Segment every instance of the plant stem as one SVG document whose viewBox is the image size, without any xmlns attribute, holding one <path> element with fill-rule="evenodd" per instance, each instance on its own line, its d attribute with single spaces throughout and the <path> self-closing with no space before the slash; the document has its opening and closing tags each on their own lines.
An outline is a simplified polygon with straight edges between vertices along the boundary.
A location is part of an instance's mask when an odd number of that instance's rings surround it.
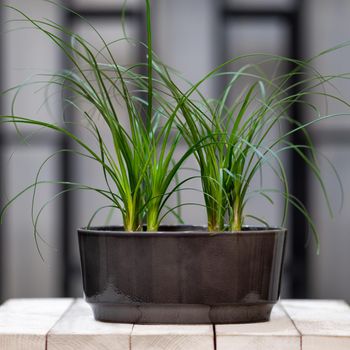
<svg viewBox="0 0 350 350">
<path fill-rule="evenodd" d="M 213 232 L 217 232 L 224 231 L 224 219 L 220 210 L 219 211 L 215 211 L 215 210 L 209 213 L 208 214 L 208 231 Z"/>
<path fill-rule="evenodd" d="M 158 207 L 156 206 L 152 208 L 152 206 L 151 206 L 148 212 L 147 217 L 147 231 L 150 232 L 154 232 L 158 231 L 159 225 L 158 211 Z"/>
<path fill-rule="evenodd" d="M 132 203 L 129 203 L 127 212 L 123 219 L 124 227 L 125 231 L 129 232 L 133 232 L 142 230 L 142 222 L 140 216 L 137 212 L 137 207 L 134 202 L 130 202 Z M 141 198 L 137 199 L 140 200 L 140 199 Z"/>
<path fill-rule="evenodd" d="M 242 227 L 242 215 L 241 204 L 238 197 L 236 197 L 236 198 L 233 205 L 233 219 L 230 226 L 230 230 L 233 231 L 241 231 Z"/>
</svg>

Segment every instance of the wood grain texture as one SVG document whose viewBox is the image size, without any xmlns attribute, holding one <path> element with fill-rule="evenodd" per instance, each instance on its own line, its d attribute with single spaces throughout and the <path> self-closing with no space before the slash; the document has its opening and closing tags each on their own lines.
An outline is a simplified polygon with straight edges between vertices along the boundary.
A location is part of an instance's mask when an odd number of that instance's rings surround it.
<svg viewBox="0 0 350 350">
<path fill-rule="evenodd" d="M 217 350 L 270 350 L 300 350 L 300 335 L 290 319 L 280 305 L 276 305 L 272 311 L 270 322 L 247 324 L 216 325 Z"/>
<path fill-rule="evenodd" d="M 281 303 L 283 307 L 292 319 L 296 327 L 302 335 L 302 350 L 350 350 L 350 308 L 345 302 L 341 301 L 313 300 L 285 300 Z"/>
<path fill-rule="evenodd" d="M 0 307 L 0 350 L 46 350 L 46 335 L 49 331 L 71 305 L 74 299 L 14 299 L 7 302 Z"/>
<path fill-rule="evenodd" d="M 131 350 L 209 350 L 214 350 L 214 336 L 213 327 L 210 325 L 135 325 L 132 332 L 131 341 Z"/>
<path fill-rule="evenodd" d="M 91 308 L 85 301 L 79 298 L 73 305 L 63 316 L 51 330 L 48 335 L 47 350 L 129 350 L 131 333 L 133 326 L 132 324 L 118 324 L 99 322 L 94 320 Z"/>
<path fill-rule="evenodd" d="M 214 332 L 212 325 L 138 325 L 103 323 L 94 320 L 89 306 L 81 299 L 74 302 L 73 299 L 18 299 L 9 301 L 0 307 L 0 350 L 108 350 L 214 350 Z M 350 308 L 345 302 L 339 301 L 313 300 L 284 300 L 273 309 L 270 322 L 250 324 L 222 325 L 215 326 L 217 350 L 350 350 Z"/>
</svg>

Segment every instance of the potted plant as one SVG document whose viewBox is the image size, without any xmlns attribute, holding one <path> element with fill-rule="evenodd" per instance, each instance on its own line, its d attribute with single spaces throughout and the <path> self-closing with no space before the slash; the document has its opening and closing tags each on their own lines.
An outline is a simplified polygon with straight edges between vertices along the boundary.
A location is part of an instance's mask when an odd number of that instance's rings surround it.
<svg viewBox="0 0 350 350">
<path fill-rule="evenodd" d="M 312 144 L 306 129 L 309 125 L 333 116 L 318 115 L 306 124 L 297 123 L 288 112 L 293 104 L 300 103 L 317 113 L 317 108 L 303 98 L 310 94 L 332 95 L 314 90 L 337 76 L 322 76 L 311 68 L 310 61 L 301 61 L 268 55 L 259 55 L 264 62 L 259 65 L 251 64 L 229 73 L 222 72 L 224 68 L 244 58 L 240 57 L 230 60 L 217 68 L 183 92 L 174 81 L 174 73 L 154 55 L 152 48 L 151 12 L 149 0 L 145 0 L 147 19 L 147 63 L 121 67 L 112 55 L 109 45 L 91 24 L 101 41 L 102 49 L 97 49 L 79 35 L 56 23 L 33 19 L 19 11 L 25 19 L 60 47 L 71 63 L 72 69 L 54 74 L 48 83 L 60 85 L 65 91 L 81 98 L 96 110 L 110 132 L 111 146 L 101 135 L 99 127 L 89 109 L 81 109 L 73 98 L 68 102 L 80 111 L 86 126 L 94 138 L 93 144 L 87 143 L 69 128 L 69 123 L 62 126 L 45 121 L 13 115 L 0 117 L 1 123 L 26 124 L 47 128 L 71 138 L 80 148 L 79 155 L 97 161 L 106 181 L 106 188 L 102 189 L 71 182 L 58 182 L 68 187 L 64 191 L 79 189 L 92 190 L 107 198 L 111 208 L 121 211 L 124 225 L 116 227 L 92 227 L 90 223 L 78 231 L 85 298 L 92 307 L 96 319 L 103 321 L 137 323 L 227 323 L 267 321 L 279 296 L 286 237 L 286 229 L 270 227 L 258 214 L 248 214 L 245 210 L 248 198 L 255 193 L 272 203 L 271 194 L 279 190 L 251 189 L 252 180 L 264 166 L 270 167 L 283 184 L 284 190 L 280 193 L 285 201 L 283 223 L 286 216 L 288 205 L 292 204 L 305 215 L 316 238 L 316 229 L 304 205 L 289 193 L 286 173 L 280 156 L 290 150 L 298 153 L 318 179 L 328 201 Z M 178 217 L 177 208 L 188 203 L 181 203 L 172 207 L 168 206 L 169 199 L 179 193 L 184 185 L 194 177 L 178 180 L 178 172 L 191 155 L 195 156 L 200 172 L 197 178 L 201 180 L 208 223 L 206 227 L 184 225 L 166 226 L 161 223 L 169 213 Z M 205 81 L 224 76 L 230 78 L 220 98 L 210 100 L 201 95 L 200 88 Z M 267 62 L 288 62 L 294 66 L 289 73 L 270 79 L 261 72 L 261 66 Z M 231 89 L 240 80 L 248 77 L 251 81 L 241 93 L 232 97 Z M 283 131 L 273 140 L 269 139 L 272 129 L 282 122 L 290 124 L 287 131 Z M 303 131 L 306 142 L 301 145 L 290 143 L 289 135 Z M 125 124 L 116 106 L 115 94 L 121 100 L 128 118 Z M 179 159 L 175 159 L 175 150 L 182 139 L 189 145 Z M 2 212 L 22 193 L 43 183 L 38 175 L 34 183 L 7 203 Z M 243 226 L 247 217 L 262 222 L 262 227 Z M 298 75 L 302 76 L 301 83 L 289 83 Z M 41 210 L 34 222 L 34 232 L 37 240 L 37 223 Z M 64 40 L 65 35 L 71 37 L 71 41 Z"/>
</svg>

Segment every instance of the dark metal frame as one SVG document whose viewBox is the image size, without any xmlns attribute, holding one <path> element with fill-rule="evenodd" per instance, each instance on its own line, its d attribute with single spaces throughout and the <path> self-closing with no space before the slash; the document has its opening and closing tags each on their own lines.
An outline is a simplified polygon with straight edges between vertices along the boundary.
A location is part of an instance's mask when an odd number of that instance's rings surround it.
<svg viewBox="0 0 350 350">
<path fill-rule="evenodd" d="M 4 134 L 3 129 L 0 123 L 0 208 L 2 208 L 3 204 L 4 182 L 4 169 L 2 165 L 4 164 L 3 159 L 3 148 Z M 0 304 L 3 300 L 3 291 L 1 287 L 4 281 L 3 276 L 3 271 L 4 261 L 3 254 L 4 250 L 3 245 L 4 240 L 3 237 L 3 228 L 0 224 Z M 0 53 L 4 52 L 3 47 L 2 32 L 3 34 L 3 12 L 2 1 L 0 0 Z M 2 59 L 2 55 L 0 55 L 0 76 L 3 76 L 4 71 Z M 3 110 L 2 97 L 0 93 L 0 114 Z M 4 90 L 0 79 L 0 92 Z"/>
<path fill-rule="evenodd" d="M 303 0 L 295 0 L 295 5 L 289 9 L 278 9 L 270 8 L 252 9 L 248 8 L 240 9 L 230 5 L 226 5 L 224 0 L 221 5 L 221 17 L 224 21 L 225 25 L 230 21 L 238 18 L 259 20 L 272 18 L 281 20 L 288 25 L 289 31 L 289 49 L 288 56 L 295 59 L 302 59 L 303 43 L 301 15 L 303 7 Z M 288 268 L 290 283 L 290 289 L 291 297 L 300 298 L 308 296 L 308 288 L 307 284 L 308 278 L 307 272 L 308 263 L 306 246 L 308 227 L 305 217 L 293 206 L 290 211 L 289 231 L 290 235 L 292 262 Z M 307 183 L 308 175 L 306 163 L 294 152 L 289 155 L 288 161 L 291 169 L 290 175 L 291 193 L 304 203 L 307 206 L 309 200 Z M 303 112 L 299 105 L 295 105 L 291 112 L 296 121 L 303 122 Z M 296 144 L 303 143 L 303 138 L 301 133 L 292 134 L 291 141 Z M 234 43 L 228 43 L 227 37 L 220 51 L 222 56 L 226 60 L 227 45 L 234 45 Z M 225 32 L 221 33 L 225 39 Z M 292 84 L 298 81 L 294 80 Z"/>
</svg>

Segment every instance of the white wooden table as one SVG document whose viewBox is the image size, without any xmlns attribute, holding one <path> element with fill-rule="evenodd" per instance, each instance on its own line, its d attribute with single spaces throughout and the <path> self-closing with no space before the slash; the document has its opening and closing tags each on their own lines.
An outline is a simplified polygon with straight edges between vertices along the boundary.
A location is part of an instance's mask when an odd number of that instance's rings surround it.
<svg viewBox="0 0 350 350">
<path fill-rule="evenodd" d="M 14 299 L 7 302 L 0 307 L 0 350 L 7 350 L 125 350 L 247 350 L 350 350 L 350 308 L 345 302 L 339 301 L 313 300 L 283 300 L 274 308 L 270 322 L 250 324 L 228 325 L 147 325 L 115 324 L 98 322 L 94 320 L 89 306 L 82 299 Z"/>
</svg>

